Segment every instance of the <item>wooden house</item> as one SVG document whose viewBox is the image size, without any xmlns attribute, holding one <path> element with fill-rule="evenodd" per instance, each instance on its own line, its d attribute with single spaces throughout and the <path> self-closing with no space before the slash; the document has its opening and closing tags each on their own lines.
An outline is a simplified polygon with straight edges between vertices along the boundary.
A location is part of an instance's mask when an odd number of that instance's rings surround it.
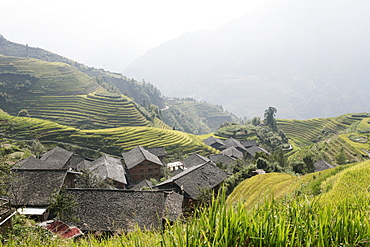
<svg viewBox="0 0 370 247">
<path fill-rule="evenodd" d="M 104 180 L 108 180 L 112 182 L 116 188 L 124 189 L 127 185 L 126 172 L 122 164 L 120 159 L 114 158 L 107 155 L 103 155 L 103 156 L 96 160 L 91 162 L 82 161 L 81 163 L 76 166 L 79 171 L 85 170 L 89 170 L 92 174 L 101 178 Z"/>
<path fill-rule="evenodd" d="M 163 165 L 159 158 L 153 154 L 142 147 L 139 146 L 128 152 L 122 153 L 123 158 L 127 169 L 129 174 L 130 181 L 134 184 L 138 183 L 143 180 L 146 179 L 154 178 L 158 180 L 160 179 L 161 169 Z"/>
<path fill-rule="evenodd" d="M 167 154 L 167 152 L 166 152 L 164 147 L 153 147 L 149 148 L 144 148 L 148 151 L 158 157 L 161 161 L 162 163 L 163 161 L 163 160 Z"/>
<path fill-rule="evenodd" d="M 210 155 L 209 158 L 212 162 L 216 163 L 220 163 L 226 165 L 234 162 L 235 160 L 236 162 L 236 159 L 226 154 L 220 153 L 221 154 Z"/>
<path fill-rule="evenodd" d="M 225 139 L 224 143 L 227 149 L 228 148 L 233 147 L 237 149 L 239 151 L 243 153 L 243 154 L 247 152 L 246 148 L 241 144 L 241 142 L 233 138 L 230 138 L 226 140 Z"/>
<path fill-rule="evenodd" d="M 216 149 L 221 151 L 227 148 L 223 142 L 219 139 L 213 136 L 212 136 L 208 137 L 209 138 L 203 140 L 204 143 L 209 146 Z"/>
<path fill-rule="evenodd" d="M 45 220 L 48 216 L 49 213 L 47 209 L 49 205 L 50 199 L 55 193 L 59 193 L 62 187 L 68 188 L 72 184 L 70 180 L 74 180 L 72 175 L 65 169 L 16 169 L 12 169 L 13 178 L 8 192 L 11 205 L 18 208 L 27 208 L 20 213 L 37 216 L 37 220 Z"/>
<path fill-rule="evenodd" d="M 161 189 L 172 189 L 177 192 L 181 193 L 182 191 L 184 194 L 184 206 L 187 207 L 194 201 L 197 201 L 202 189 L 211 189 L 216 192 L 227 176 L 226 173 L 216 166 L 213 162 L 209 161 L 209 162 L 192 167 L 180 173 L 157 185 L 156 184 L 156 188 Z"/>
<path fill-rule="evenodd" d="M 243 153 L 236 148 L 232 146 L 230 147 L 229 147 L 221 152 L 223 154 L 233 158 L 236 159 L 242 158 L 244 155 Z"/>
</svg>

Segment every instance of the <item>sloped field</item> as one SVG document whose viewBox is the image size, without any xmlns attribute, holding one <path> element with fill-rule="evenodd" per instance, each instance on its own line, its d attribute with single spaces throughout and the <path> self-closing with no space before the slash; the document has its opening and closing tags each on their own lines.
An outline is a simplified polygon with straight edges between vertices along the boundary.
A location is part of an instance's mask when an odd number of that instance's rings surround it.
<svg viewBox="0 0 370 247">
<path fill-rule="evenodd" d="M 319 141 L 329 134 L 334 133 L 338 133 L 350 127 L 342 121 L 339 121 L 335 118 L 319 118 L 321 119 L 297 120 L 277 120 L 277 125 L 279 129 L 283 131 L 291 140 L 299 146 L 305 146 Z"/>
<path fill-rule="evenodd" d="M 18 139 L 32 139 L 37 138 L 41 140 L 49 140 L 72 143 L 76 145 L 103 151 L 102 152 L 119 155 L 123 151 L 127 151 L 137 146 L 154 147 L 164 146 L 166 150 L 170 154 L 178 151 L 185 154 L 194 152 L 213 153 L 217 151 L 205 145 L 200 138 L 193 135 L 177 131 L 163 129 L 152 127 L 124 127 L 94 130 L 82 130 L 62 125 L 46 120 L 24 117 L 13 117 L 3 112 L 0 112 L 0 127 L 5 134 Z"/>
<path fill-rule="evenodd" d="M 339 166 L 324 171 L 308 174 L 301 176 L 296 176 L 278 173 L 271 173 L 258 175 L 244 181 L 237 186 L 228 198 L 228 202 L 233 203 L 240 201 L 244 202 L 247 207 L 251 208 L 272 198 L 276 200 L 286 197 L 292 197 L 297 195 L 312 196 L 317 196 L 322 202 L 329 203 L 334 203 L 353 198 L 363 196 L 368 197 L 370 186 L 370 161 L 363 161 L 353 165 Z"/>
</svg>

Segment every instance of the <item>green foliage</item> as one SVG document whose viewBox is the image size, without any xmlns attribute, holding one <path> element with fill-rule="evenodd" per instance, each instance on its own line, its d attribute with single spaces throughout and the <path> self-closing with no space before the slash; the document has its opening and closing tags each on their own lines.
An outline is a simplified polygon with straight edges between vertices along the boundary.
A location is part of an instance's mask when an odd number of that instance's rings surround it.
<svg viewBox="0 0 370 247">
<path fill-rule="evenodd" d="M 31 141 L 33 142 L 32 143 L 30 149 L 32 153 L 37 157 L 35 158 L 40 158 L 42 154 L 46 151 L 45 147 L 41 144 L 39 140 L 35 139 Z"/>
<path fill-rule="evenodd" d="M 343 149 L 335 156 L 337 163 L 341 165 L 346 163 L 347 159 L 346 155 Z"/>
<path fill-rule="evenodd" d="M 275 117 L 276 112 L 277 114 L 277 109 L 274 107 L 269 107 L 269 108 L 265 110 L 264 117 L 264 123 L 268 126 L 274 131 L 277 131 L 277 127 Z"/>
<path fill-rule="evenodd" d="M 48 209 L 52 212 L 56 213 L 60 219 L 69 221 L 72 220 L 71 215 L 75 212 L 77 205 L 77 204 L 73 196 L 73 195 L 66 193 L 65 189 L 61 189 L 60 192 L 56 192 L 50 199 Z"/>
</svg>

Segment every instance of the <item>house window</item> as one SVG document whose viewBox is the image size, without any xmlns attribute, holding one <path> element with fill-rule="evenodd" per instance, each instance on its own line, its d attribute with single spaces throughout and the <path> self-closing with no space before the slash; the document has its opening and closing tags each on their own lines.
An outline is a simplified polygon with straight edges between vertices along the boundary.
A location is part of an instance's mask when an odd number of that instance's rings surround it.
<svg viewBox="0 0 370 247">
<path fill-rule="evenodd" d="M 140 166 L 144 166 L 144 164 L 140 164 Z"/>
<path fill-rule="evenodd" d="M 153 164 L 149 163 L 148 162 L 148 166 L 151 166 Z"/>
<path fill-rule="evenodd" d="M 152 171 L 153 169 L 152 168 L 148 168 L 148 171 Z"/>
<path fill-rule="evenodd" d="M 158 168 L 154 168 L 154 170 L 158 170 Z"/>
</svg>

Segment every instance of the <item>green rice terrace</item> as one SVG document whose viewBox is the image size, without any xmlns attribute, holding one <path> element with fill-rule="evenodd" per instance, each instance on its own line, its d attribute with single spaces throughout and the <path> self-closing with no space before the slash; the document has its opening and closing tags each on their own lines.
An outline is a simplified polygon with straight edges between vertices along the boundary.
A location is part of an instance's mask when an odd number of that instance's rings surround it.
<svg viewBox="0 0 370 247">
<path fill-rule="evenodd" d="M 8 137 L 14 139 L 33 139 L 37 138 L 41 141 L 53 141 L 71 143 L 76 145 L 101 151 L 107 153 L 118 155 L 123 151 L 127 151 L 137 146 L 154 147 L 163 146 L 170 155 L 176 152 L 189 153 L 195 152 L 210 153 L 214 153 L 217 151 L 205 145 L 199 137 L 178 131 L 144 126 L 110 128 L 106 129 L 82 130 L 72 127 L 56 123 L 51 121 L 27 117 L 17 117 L 11 116 L 2 111 L 0 113 L 0 130 Z"/>
<path fill-rule="evenodd" d="M 284 133 L 289 137 L 289 142 L 295 147 L 294 151 L 290 153 L 290 159 L 298 158 L 308 154 L 313 155 L 319 159 L 323 159 L 334 164 L 338 164 L 338 154 L 342 152 L 345 158 L 344 163 L 349 163 L 362 161 L 368 159 L 370 150 L 370 144 L 367 130 L 370 129 L 369 118 L 367 113 L 363 113 L 361 114 L 347 114 L 332 118 L 327 118 L 303 120 L 277 120 L 278 128 L 284 131 Z"/>
<path fill-rule="evenodd" d="M 305 146 L 325 139 L 328 135 L 333 134 L 338 134 L 347 129 L 352 125 L 361 121 L 369 115 L 365 114 L 346 114 L 337 117 L 331 118 L 321 118 L 304 120 L 300 120 L 278 119 L 277 124 L 278 128 L 284 132 L 296 145 L 301 146 Z"/>
<path fill-rule="evenodd" d="M 63 124 L 80 128 L 91 129 L 107 128 L 127 126 L 153 126 L 168 129 L 170 128 L 161 121 L 140 111 L 139 106 L 129 98 L 121 94 L 113 93 L 109 93 L 90 77 L 69 65 L 57 62 L 47 62 L 40 60 L 23 58 L 7 57 L 1 56 L 0 65 L 0 70 L 1 80 L 0 86 L 1 90 L 0 101 L 2 109 L 12 115 L 18 115 L 21 113 L 33 117 L 51 120 Z"/>
</svg>

